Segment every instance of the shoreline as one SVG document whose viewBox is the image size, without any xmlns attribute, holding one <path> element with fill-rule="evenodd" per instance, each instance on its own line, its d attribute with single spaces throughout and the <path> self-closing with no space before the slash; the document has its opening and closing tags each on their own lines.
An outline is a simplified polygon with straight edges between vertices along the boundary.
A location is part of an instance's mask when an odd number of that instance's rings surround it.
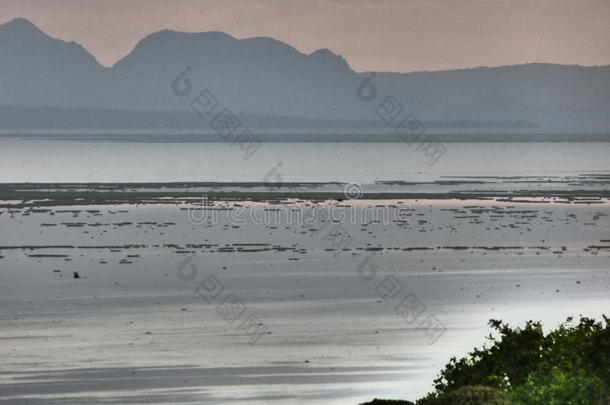
<svg viewBox="0 0 610 405">
<path fill-rule="evenodd" d="M 206 198 L 213 201 L 243 201 L 277 203 L 285 203 L 291 200 L 318 202 L 330 200 L 341 202 L 351 200 L 344 192 L 349 183 L 335 182 L 146 182 L 122 183 L 78 182 L 74 183 L 0 183 L 0 208 L 31 208 L 52 206 L 126 204 L 173 204 L 192 203 L 194 199 Z M 528 176 L 509 176 L 503 177 L 491 176 L 445 177 L 435 181 L 410 182 L 394 180 L 377 182 L 359 187 L 361 192 L 354 200 L 474 200 L 504 202 L 513 202 L 587 204 L 605 204 L 610 196 L 610 174 L 583 174 L 578 176 L 560 177 Z"/>
</svg>

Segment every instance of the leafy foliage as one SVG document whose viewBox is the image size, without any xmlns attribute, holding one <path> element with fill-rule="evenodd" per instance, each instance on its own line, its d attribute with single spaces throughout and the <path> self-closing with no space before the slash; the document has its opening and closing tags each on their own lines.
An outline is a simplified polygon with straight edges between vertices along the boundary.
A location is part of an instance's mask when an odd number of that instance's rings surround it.
<svg viewBox="0 0 610 405">
<path fill-rule="evenodd" d="M 426 399 L 418 401 L 418 405 L 509 405 L 510 403 L 505 393 L 498 389 L 485 386 L 464 386 L 437 396 L 433 395 Z"/>
<path fill-rule="evenodd" d="M 528 321 L 523 328 L 513 328 L 497 320 L 490 320 L 490 326 L 497 331 L 498 337 L 488 336 L 490 344 L 482 349 L 475 349 L 466 357 L 460 359 L 452 358 L 435 381 L 435 392 L 417 402 L 422 405 L 469 404 L 497 405 L 500 399 L 480 400 L 476 402 L 460 402 L 451 395 L 464 395 L 482 390 L 480 386 L 492 387 L 505 393 L 513 405 L 589 405 L 606 404 L 610 395 L 610 319 L 604 315 L 602 323 L 582 316 L 577 324 L 573 324 L 571 318 L 554 330 L 545 335 L 540 322 Z M 432 402 L 444 399 L 450 402 Z"/>
</svg>

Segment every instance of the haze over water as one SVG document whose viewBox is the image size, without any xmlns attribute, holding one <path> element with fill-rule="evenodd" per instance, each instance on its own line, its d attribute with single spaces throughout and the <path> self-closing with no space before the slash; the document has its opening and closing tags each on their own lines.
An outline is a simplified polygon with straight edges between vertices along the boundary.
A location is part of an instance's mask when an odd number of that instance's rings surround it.
<svg viewBox="0 0 610 405">
<path fill-rule="evenodd" d="M 433 381 L 448 362 L 484 345 L 494 318 L 519 328 L 532 319 L 548 330 L 578 315 L 599 319 L 610 309 L 610 29 L 608 0 L 549 1 L 533 0 L 288 0 L 0 0 L 0 403 L 8 405 L 227 405 L 354 405 L 381 398 L 415 401 L 434 390 Z M 603 367 L 584 347 L 570 338 L 579 350 L 561 350 L 557 362 L 545 342 L 522 350 L 509 341 L 509 373 L 499 369 L 459 384 L 496 384 L 504 391 L 557 392 L 559 405 L 600 402 L 564 400 L 563 381 L 581 398 L 583 376 Z M 573 371 L 564 353 L 578 354 L 580 370 Z"/>
<path fill-rule="evenodd" d="M 170 182 L 193 181 L 236 182 L 304 182 L 353 181 L 367 183 L 386 180 L 423 181 L 435 180 L 442 176 L 554 176 L 575 175 L 584 173 L 610 171 L 610 143 L 573 143 L 565 142 L 543 143 L 446 143 L 447 152 L 433 165 L 429 164 L 426 156 L 413 145 L 402 143 L 263 143 L 260 149 L 248 160 L 243 160 L 238 149 L 227 143 L 165 142 L 141 142 L 130 139 L 110 141 L 85 140 L 81 141 L 0 137 L 0 182 Z"/>
</svg>

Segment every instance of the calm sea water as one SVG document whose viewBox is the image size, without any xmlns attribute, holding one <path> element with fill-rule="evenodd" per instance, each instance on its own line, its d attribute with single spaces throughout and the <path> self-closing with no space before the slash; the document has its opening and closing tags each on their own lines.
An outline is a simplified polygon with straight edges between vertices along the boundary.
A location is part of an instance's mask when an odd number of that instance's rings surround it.
<svg viewBox="0 0 610 405">
<path fill-rule="evenodd" d="M 89 140 L 85 141 L 30 138 L 25 139 L 0 137 L 0 182 L 92 182 L 253 181 L 353 181 L 369 183 L 378 180 L 408 180 L 421 181 L 437 179 L 447 175 L 470 176 L 514 176 L 523 175 L 558 176 L 605 171 L 610 171 L 610 143 L 447 143 L 445 153 L 431 166 L 423 150 L 417 151 L 416 146 L 403 143 L 265 143 L 248 159 L 244 159 L 238 147 L 225 143 L 163 142 L 141 142 L 130 140 Z"/>
<path fill-rule="evenodd" d="M 100 404 L 115 403 L 306 404 L 354 405 L 378 397 L 414 399 L 426 395 L 436 374 L 451 356 L 459 356 L 484 343 L 488 319 L 502 319 L 516 326 L 533 317 L 549 328 L 578 313 L 597 318 L 609 307 L 610 279 L 607 250 L 590 250 L 606 237 L 610 224 L 609 204 L 532 203 L 474 200 L 411 201 L 414 221 L 342 223 L 354 240 L 350 253 L 328 249 L 330 242 L 305 224 L 283 222 L 277 226 L 249 222 L 235 226 L 192 223 L 182 205 L 75 206 L 37 210 L 0 210 L 0 353 L 5 371 L 0 374 L 0 390 L 10 404 L 33 403 Z M 445 154 L 432 166 L 421 149 L 402 143 L 266 143 L 247 161 L 237 147 L 224 143 L 168 142 L 0 137 L 0 182 L 328 181 L 433 180 L 446 176 L 564 176 L 610 171 L 610 143 L 447 143 Z M 241 330 L 221 317 L 216 302 L 208 303 L 192 292 L 204 277 L 211 274 L 270 329 L 254 347 Z M 447 330 L 432 344 L 415 319 L 405 319 L 396 312 L 397 305 L 412 293 L 425 307 L 421 320 L 433 315 Z M 185 282 L 177 273 L 184 261 L 184 246 L 210 245 L 192 251 L 199 278 Z M 391 300 L 382 297 L 378 286 L 390 275 L 405 289 Z M 544 187 L 545 182 L 525 182 L 465 185 L 474 189 Z M 255 243 L 279 249 L 257 252 L 221 251 L 217 248 Z M 376 267 L 374 279 L 357 277 L 363 262 Z M 550 182 L 548 187 L 588 187 L 584 182 Z M 365 246 L 379 246 L 387 249 L 372 256 Z M 483 246 L 514 247 L 497 251 L 474 248 Z M 138 248 L 112 249 L 107 247 L 132 243 Z M 47 248 L 51 245 L 87 246 L 82 248 Z M 399 250 L 415 246 L 430 248 L 426 250 Z M 42 246 L 39 250 L 14 246 Z M 461 186 L 446 183 L 451 191 Z M 601 181 L 589 186 L 600 189 Z"/>
</svg>

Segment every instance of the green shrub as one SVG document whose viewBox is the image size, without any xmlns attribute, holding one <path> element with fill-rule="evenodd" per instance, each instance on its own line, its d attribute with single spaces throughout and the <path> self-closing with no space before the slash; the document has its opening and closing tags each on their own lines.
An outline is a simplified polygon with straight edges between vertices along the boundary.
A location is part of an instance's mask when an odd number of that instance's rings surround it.
<svg viewBox="0 0 610 405">
<path fill-rule="evenodd" d="M 499 320 L 490 320 L 490 326 L 497 331 L 497 336 L 489 335 L 489 344 L 480 349 L 476 348 L 467 356 L 460 359 L 452 358 L 434 382 L 435 391 L 417 401 L 418 405 L 610 405 L 610 318 L 603 316 L 602 323 L 583 316 L 575 325 L 570 318 L 557 328 L 545 334 L 541 323 L 530 321 L 520 328 L 513 328 Z M 412 404 L 408 402 L 375 400 L 368 405 L 396 404 Z"/>
<path fill-rule="evenodd" d="M 404 400 L 391 400 L 377 399 L 373 399 L 375 400 L 369 402 L 360 404 L 361 405 L 416 405 L 412 403 L 412 402 Z"/>
<path fill-rule="evenodd" d="M 505 392 L 515 405 L 605 405 L 606 399 L 610 394 L 610 319 L 604 316 L 604 322 L 599 322 L 582 316 L 577 324 L 572 324 L 571 317 L 556 329 L 545 334 L 540 323 L 530 321 L 522 328 L 512 328 L 500 321 L 492 320 L 489 324 L 499 333 L 498 337 L 489 336 L 490 345 L 481 349 L 476 349 L 467 356 L 459 360 L 452 358 L 442 371 L 435 383 L 436 390 L 431 397 L 439 398 L 462 387 L 474 385 L 492 386 Z"/>
<path fill-rule="evenodd" d="M 509 402 L 505 393 L 498 389 L 484 386 L 464 386 L 440 395 L 435 405 L 508 405 Z"/>
</svg>

